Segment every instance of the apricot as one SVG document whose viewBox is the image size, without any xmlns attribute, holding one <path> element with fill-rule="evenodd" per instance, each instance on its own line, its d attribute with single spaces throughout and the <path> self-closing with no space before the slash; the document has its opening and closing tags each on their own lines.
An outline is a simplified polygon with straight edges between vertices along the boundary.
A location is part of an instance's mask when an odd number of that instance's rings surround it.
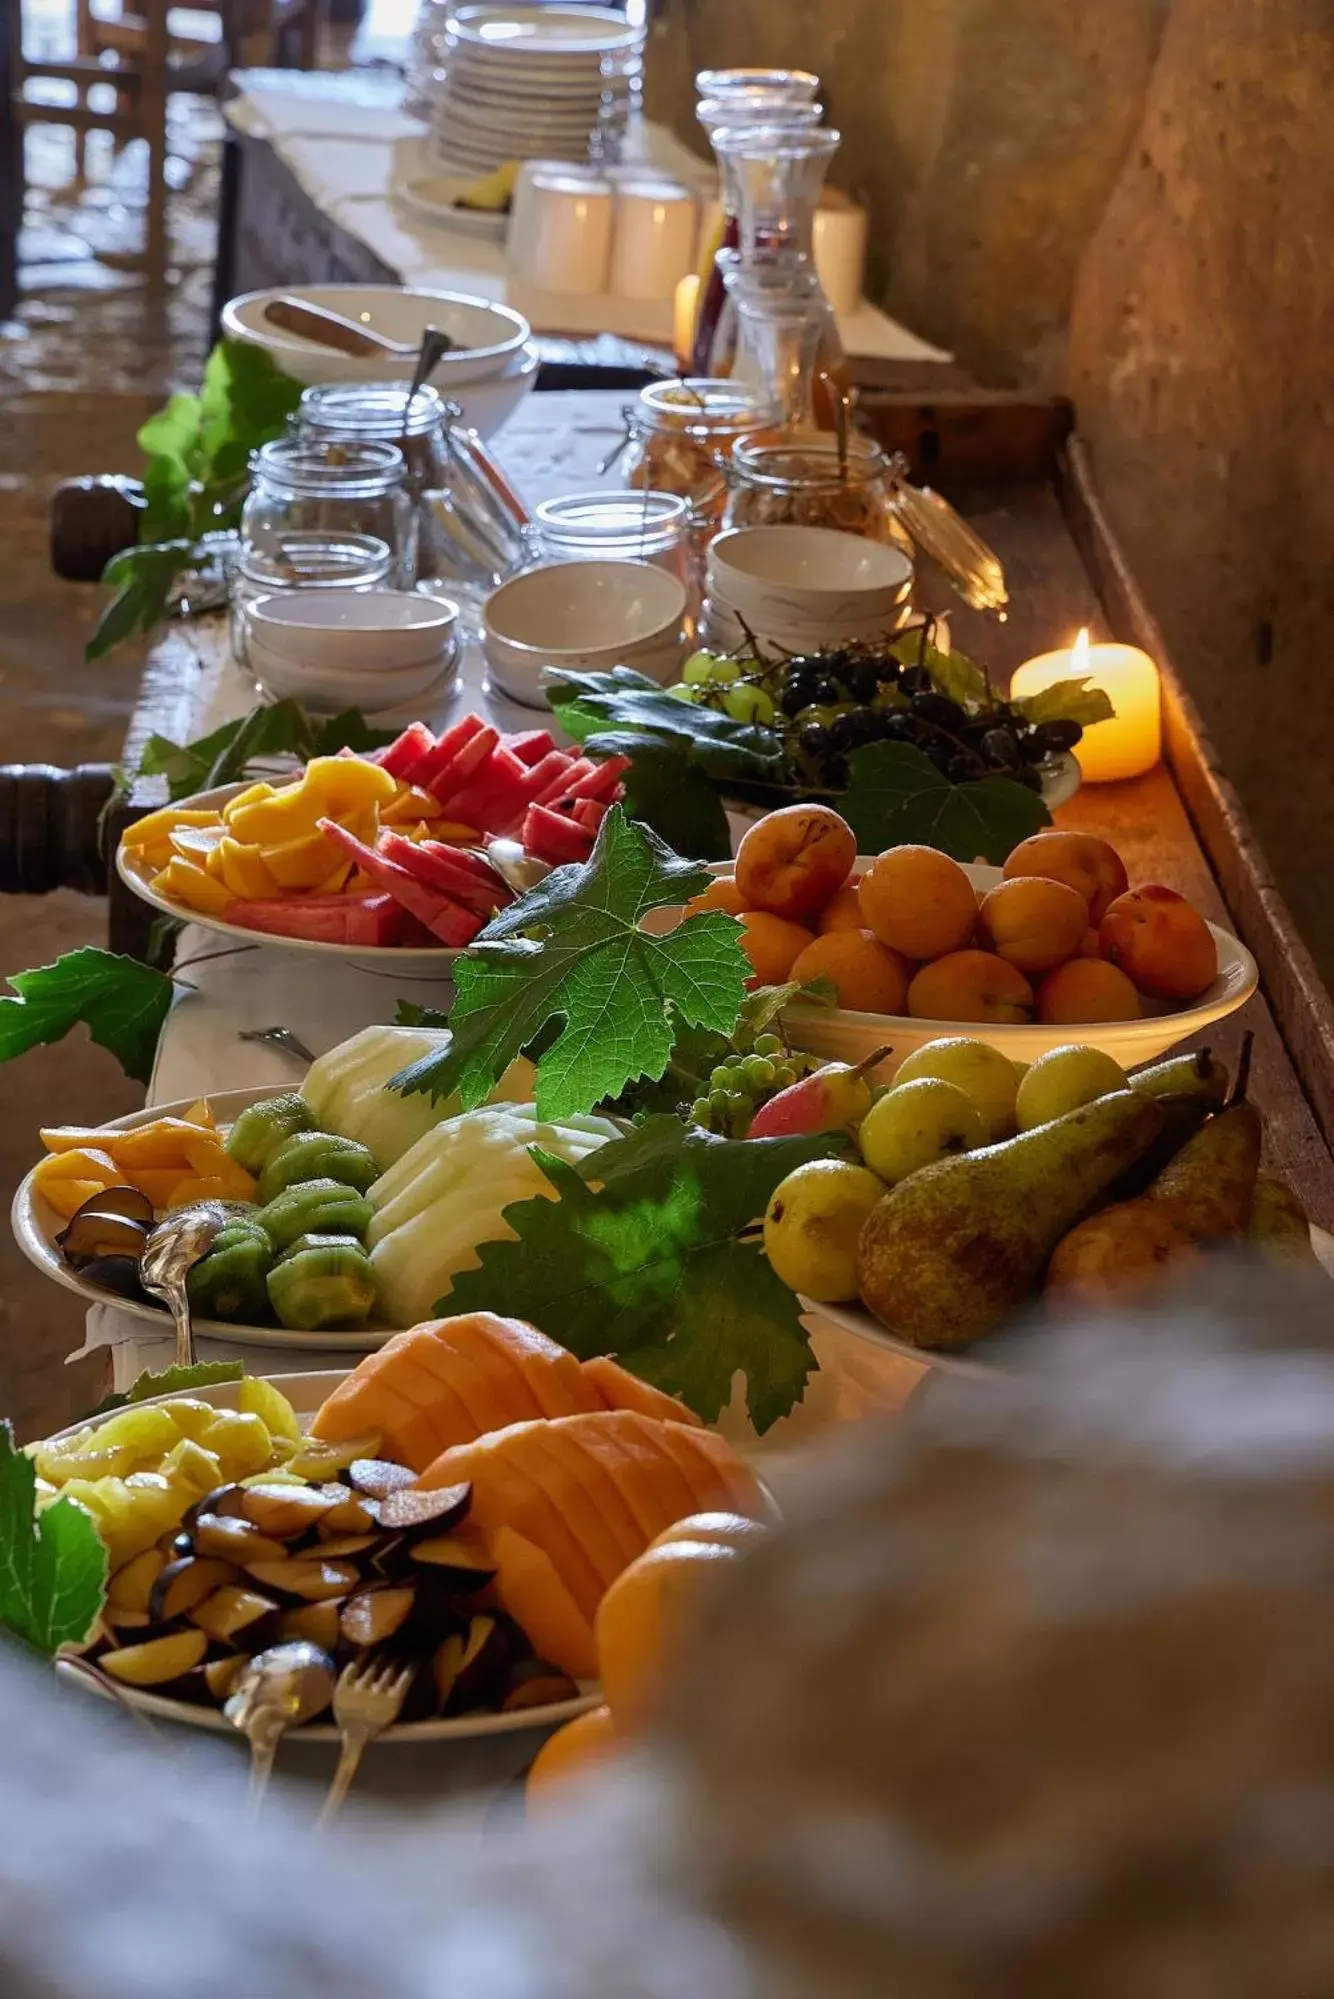
<svg viewBox="0 0 1334 1999">
<path fill-rule="evenodd" d="M 1125 1021 L 1141 1018 L 1142 1007 L 1138 993 L 1124 973 L 1102 960 L 1078 957 L 1053 970 L 1039 985 L 1037 993 L 1037 1017 L 1042 1024 L 1057 1025 Z"/>
<path fill-rule="evenodd" d="M 1032 1015 L 1033 993 L 1028 981 L 1016 967 L 991 952 L 964 948 L 941 957 L 919 968 L 908 987 L 907 1010 L 912 1017 L 954 1022 L 1011 1023 L 1027 1021 Z"/>
<path fill-rule="evenodd" d="M 936 849 L 919 845 L 904 845 L 882 852 L 859 882 L 858 889 L 863 922 L 881 942 L 911 959 L 928 960 L 961 950 L 972 938 L 977 916 L 977 896 L 961 864 Z"/>
<path fill-rule="evenodd" d="M 899 954 L 881 943 L 868 929 L 841 930 L 818 936 L 794 960 L 788 977 L 803 982 L 817 978 L 829 979 L 836 988 L 839 1006 L 864 1012 L 902 1015 L 904 1011 L 911 967 Z"/>
<path fill-rule="evenodd" d="M 1091 927 L 1085 931 L 1076 955 L 1087 959 L 1097 959 L 1101 957 L 1101 948 L 1097 929 Z"/>
<path fill-rule="evenodd" d="M 1062 882 L 1038 877 L 1019 876 L 1004 880 L 983 898 L 979 913 L 979 940 L 1027 975 L 1043 974 L 1076 955 L 1088 925 L 1088 907 L 1082 895 Z"/>
<path fill-rule="evenodd" d="M 800 954 L 815 941 L 812 931 L 766 911 L 744 910 L 738 915 L 744 931 L 742 946 L 752 965 L 754 976 L 747 985 L 782 984 L 790 978 L 792 965 Z"/>
<path fill-rule="evenodd" d="M 1109 842 L 1094 834 L 1051 829 L 1030 836 L 1012 851 L 1003 868 L 1003 877 L 1035 876 L 1060 882 L 1080 892 L 1089 907 L 1089 922 L 1096 927 L 1112 901 L 1126 890 L 1129 878 L 1119 855 Z"/>
<path fill-rule="evenodd" d="M 816 804 L 799 804 L 773 811 L 748 829 L 736 854 L 735 878 L 746 908 L 766 911 L 790 921 L 803 921 L 817 915 L 849 876 L 856 856 L 856 838 L 847 823 L 833 809 Z"/>
<path fill-rule="evenodd" d="M 832 932 L 862 929 L 866 924 L 862 913 L 857 882 L 849 881 L 838 889 L 820 914 L 817 929 L 819 934 L 824 935 Z"/>
<path fill-rule="evenodd" d="M 1196 999 L 1217 977 L 1217 949 L 1206 922 L 1182 895 L 1164 886 L 1149 883 L 1120 896 L 1109 907 L 1098 929 L 1102 953 L 1142 992 L 1165 1000 Z"/>
<path fill-rule="evenodd" d="M 739 916 L 747 906 L 736 884 L 734 877 L 721 876 L 714 879 L 707 888 L 689 899 L 683 906 L 683 912 L 686 917 L 710 910 L 720 910 Z"/>
</svg>

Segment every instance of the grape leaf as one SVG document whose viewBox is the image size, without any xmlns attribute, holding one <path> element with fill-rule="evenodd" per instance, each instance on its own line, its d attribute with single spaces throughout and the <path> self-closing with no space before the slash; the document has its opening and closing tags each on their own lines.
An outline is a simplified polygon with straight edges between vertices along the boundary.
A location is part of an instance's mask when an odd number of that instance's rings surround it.
<svg viewBox="0 0 1334 1999">
<path fill-rule="evenodd" d="M 137 772 L 140 777 L 165 776 L 171 801 L 241 778 L 255 759 L 289 754 L 304 761 L 345 748 L 362 753 L 394 741 L 397 731 L 375 729 L 356 708 L 330 718 L 314 717 L 292 699 L 257 708 L 192 743 L 181 745 L 157 734 L 149 737 Z"/>
<path fill-rule="evenodd" d="M 598 757 L 629 756 L 631 766 L 621 774 L 628 816 L 651 827 L 674 851 L 701 860 L 726 860 L 732 853 L 731 839 L 724 802 L 703 768 L 692 758 L 689 744 L 648 739 L 630 732 L 612 732 L 589 737 L 584 747 Z"/>
<path fill-rule="evenodd" d="M 1000 866 L 1019 842 L 1050 823 L 1050 815 L 1039 794 L 1009 779 L 994 776 L 960 785 L 950 783 L 923 752 L 910 745 L 882 742 L 861 747 L 849 759 L 850 781 L 838 808 L 856 834 L 859 852 L 874 853 L 887 846 L 905 843 L 931 845 L 966 863 L 982 860 Z"/>
<path fill-rule="evenodd" d="M 842 1133 L 775 1139 L 730 1141 L 685 1125 L 673 1115 L 652 1117 L 629 1136 L 600 1148 L 575 1169 L 537 1147 L 529 1148 L 559 1198 L 539 1197 L 509 1206 L 504 1217 L 519 1239 L 480 1244 L 481 1268 L 457 1276 L 440 1310 L 453 1313 L 484 1309 L 531 1320 L 579 1356 L 614 1354 L 635 1372 L 683 1400 L 706 1421 L 714 1421 L 730 1398 L 736 1374 L 745 1376 L 747 1406 L 756 1429 L 763 1432 L 800 1402 L 814 1363 L 795 1296 L 774 1274 L 759 1244 L 737 1238 L 765 1209 L 775 1187 L 791 1170 L 813 1158 L 833 1156 L 847 1144 Z"/>
<path fill-rule="evenodd" d="M 609 730 L 631 732 L 641 747 L 644 739 L 675 746 L 709 776 L 761 780 L 781 776 L 783 758 L 780 738 L 772 728 L 737 721 L 713 708 L 675 698 L 654 681 L 630 669 L 618 666 L 609 673 L 555 674 L 544 685 L 550 704 L 562 726 L 582 744 L 604 736 Z M 631 753 L 622 742 L 621 753 Z"/>
<path fill-rule="evenodd" d="M 650 910 L 680 904 L 711 880 L 706 868 L 676 856 L 648 829 L 629 822 L 619 806 L 605 814 L 589 862 L 560 867 L 493 919 L 453 968 L 457 998 L 449 1016 L 453 1041 L 392 1078 L 392 1088 L 442 1099 L 457 1091 L 465 1110 L 484 1103 L 512 1060 L 550 1028 L 538 1072 L 536 1102 L 543 1120 L 585 1112 L 636 1077 L 662 1075 L 680 1024 L 730 1033 L 740 1010 L 750 969 L 735 920 L 720 912 L 704 912 L 659 937 L 639 927 Z"/>
<path fill-rule="evenodd" d="M 48 965 L 9 975 L 8 982 L 18 997 L 0 996 L 0 1062 L 10 1060 L 35 1046 L 59 1041 L 80 1021 L 88 1027 L 92 1039 L 115 1056 L 129 1077 L 145 1083 L 150 1079 L 158 1038 L 171 1006 L 173 987 L 170 977 L 134 959 L 90 947 L 68 953 Z"/>
<path fill-rule="evenodd" d="M 1012 705 L 1033 724 L 1060 719 L 1074 721 L 1085 727 L 1113 717 L 1115 710 L 1106 692 L 1087 679 L 1072 677 L 1051 684 L 1035 694 L 1014 699 Z"/>
<path fill-rule="evenodd" d="M 965 655 L 957 651 L 943 652 L 928 645 L 925 663 L 934 687 L 942 694 L 968 708 L 990 707 L 993 697 L 986 671 Z"/>
<path fill-rule="evenodd" d="M 188 1366 L 174 1365 L 156 1372 L 145 1370 L 140 1373 L 127 1391 L 108 1395 L 89 1413 L 95 1418 L 160 1395 L 188 1395 L 198 1389 L 239 1380 L 244 1376 L 244 1365 L 239 1361 L 198 1362 Z"/>
<path fill-rule="evenodd" d="M 29 1458 L 15 1447 L 11 1425 L 0 1422 L 0 1624 L 43 1654 L 54 1654 L 62 1645 L 83 1643 L 103 1605 L 108 1564 L 105 1547 L 89 1514 L 72 1499 L 58 1498 L 36 1515 L 36 1473 Z"/>
</svg>

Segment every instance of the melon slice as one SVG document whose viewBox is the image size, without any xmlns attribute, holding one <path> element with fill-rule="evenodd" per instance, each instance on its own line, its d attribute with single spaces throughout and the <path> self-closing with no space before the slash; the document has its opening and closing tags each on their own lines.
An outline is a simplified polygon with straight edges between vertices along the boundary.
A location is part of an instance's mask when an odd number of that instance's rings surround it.
<svg viewBox="0 0 1334 1999">
<path fill-rule="evenodd" d="M 465 1445 L 451 1448 L 434 1461 L 418 1481 L 423 1488 L 469 1482 L 473 1487 L 470 1519 L 485 1531 L 509 1524 L 549 1555 L 584 1615 L 591 1621 L 604 1589 L 602 1579 L 544 1484 L 538 1482 L 515 1454 L 514 1443 L 533 1425 L 517 1424 Z"/>
<path fill-rule="evenodd" d="M 624 1519 L 630 1531 L 628 1543 L 604 1506 L 604 1498 L 616 1499 L 608 1479 L 606 1495 L 599 1489 L 587 1459 L 573 1439 L 559 1437 L 555 1424 L 534 1425 L 522 1444 L 523 1462 L 544 1486 L 580 1542 L 605 1586 L 609 1585 L 642 1547 L 628 1511 Z"/>
<path fill-rule="evenodd" d="M 495 1594 L 502 1607 L 516 1620 L 539 1655 L 578 1680 L 596 1679 L 598 1669 L 593 1631 L 546 1553 L 509 1526 L 500 1526 L 488 1538 L 490 1554 L 496 1566 Z"/>
<path fill-rule="evenodd" d="M 567 1350 L 524 1321 L 486 1313 L 468 1315 L 469 1337 L 487 1343 L 504 1358 L 507 1365 L 522 1372 L 545 1417 L 559 1417 L 599 1408 L 600 1400 L 579 1362 Z"/>
<path fill-rule="evenodd" d="M 753 1517 L 763 1517 L 765 1509 L 762 1491 L 753 1473 L 727 1441 L 715 1432 L 672 1424 L 660 1425 L 660 1440 L 695 1486 L 699 1511 L 730 1508 Z"/>
<path fill-rule="evenodd" d="M 583 1372 L 608 1407 L 629 1409 L 659 1420 L 679 1422 L 698 1427 L 702 1420 L 680 1401 L 645 1382 L 608 1356 L 598 1356 L 583 1362 Z"/>
<path fill-rule="evenodd" d="M 624 1412 L 608 1412 L 614 1419 L 585 1426 L 579 1434 L 580 1448 L 604 1466 L 622 1494 L 646 1546 L 666 1527 L 696 1510 L 693 1489 L 672 1457 L 646 1442 L 626 1421 L 617 1419 Z"/>
</svg>

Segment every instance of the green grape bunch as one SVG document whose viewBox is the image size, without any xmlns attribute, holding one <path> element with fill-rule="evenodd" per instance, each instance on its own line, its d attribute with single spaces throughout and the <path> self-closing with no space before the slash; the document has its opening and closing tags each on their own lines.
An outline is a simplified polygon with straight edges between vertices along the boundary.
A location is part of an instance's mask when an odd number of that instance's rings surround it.
<svg viewBox="0 0 1334 1999">
<path fill-rule="evenodd" d="M 779 1035 L 763 1034 L 756 1039 L 752 1052 L 733 1054 L 717 1064 L 707 1077 L 707 1086 L 689 1107 L 686 1122 L 719 1136 L 735 1139 L 745 1138 L 760 1106 L 808 1072 L 812 1060 L 802 1053 L 789 1050 Z"/>
</svg>

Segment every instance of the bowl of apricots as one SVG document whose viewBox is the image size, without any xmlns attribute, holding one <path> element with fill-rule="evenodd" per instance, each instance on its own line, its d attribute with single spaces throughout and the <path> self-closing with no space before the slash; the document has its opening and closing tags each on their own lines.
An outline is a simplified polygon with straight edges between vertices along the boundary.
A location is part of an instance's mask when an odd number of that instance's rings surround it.
<svg viewBox="0 0 1334 1999">
<path fill-rule="evenodd" d="M 1018 1061 L 1029 1061 L 1071 1038 L 1102 1048 L 1124 1066 L 1144 1062 L 1244 1004 L 1259 983 L 1254 959 L 1235 937 L 1205 920 L 1186 898 L 1165 884 L 1131 882 L 1116 848 L 1096 834 L 1050 829 L 1016 845 L 1002 868 L 962 864 L 929 845 L 899 845 L 874 856 L 857 855 L 854 832 L 832 807 L 803 803 L 773 811 L 747 829 L 733 862 L 714 866 L 715 881 L 684 908 L 722 908 L 739 918 L 756 985 L 824 980 L 834 987 L 838 1005 L 793 1006 L 785 1019 L 793 1042 L 829 1059 L 858 1061 L 883 1044 L 892 1046 L 887 1068 L 942 1032 L 977 1035 Z"/>
</svg>

